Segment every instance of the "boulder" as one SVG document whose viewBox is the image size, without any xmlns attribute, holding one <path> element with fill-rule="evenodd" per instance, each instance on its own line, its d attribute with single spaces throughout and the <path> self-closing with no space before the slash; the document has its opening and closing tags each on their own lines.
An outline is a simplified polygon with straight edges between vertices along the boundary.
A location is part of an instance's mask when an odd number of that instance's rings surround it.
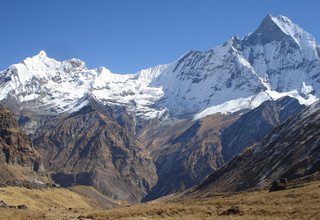
<svg viewBox="0 0 320 220">
<path fill-rule="evenodd" d="M 0 203 L 0 208 L 7 208 L 8 206 L 5 202 L 1 200 Z"/>
<path fill-rule="evenodd" d="M 20 209 L 27 209 L 29 208 L 25 205 L 18 205 L 17 208 Z"/>
<path fill-rule="evenodd" d="M 269 190 L 269 192 L 283 190 L 285 190 L 287 186 L 287 182 L 288 182 L 286 178 L 283 178 L 275 180 L 271 183 L 271 186 Z"/>
<path fill-rule="evenodd" d="M 238 206 L 231 206 L 230 208 L 222 212 L 220 215 L 243 215 L 243 213 Z"/>
</svg>

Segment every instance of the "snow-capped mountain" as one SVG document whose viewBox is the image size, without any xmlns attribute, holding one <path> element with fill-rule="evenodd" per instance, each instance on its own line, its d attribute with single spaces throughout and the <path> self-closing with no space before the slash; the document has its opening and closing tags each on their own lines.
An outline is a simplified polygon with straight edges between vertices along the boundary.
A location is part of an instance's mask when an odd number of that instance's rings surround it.
<svg viewBox="0 0 320 220">
<path fill-rule="evenodd" d="M 63 112 L 75 106 L 80 99 L 90 90 L 92 82 L 97 76 L 97 72 L 92 70 L 87 70 L 83 61 L 72 59 L 67 61 L 59 62 L 53 59 L 47 57 L 46 52 L 42 51 L 38 55 L 26 59 L 22 62 L 11 66 L 6 70 L 0 73 L 0 84 L 1 88 L 0 93 L 0 99 L 12 98 L 23 105 L 23 107 L 28 107 L 35 111 L 38 111 L 44 114 L 55 114 Z"/>
<path fill-rule="evenodd" d="M 319 66 L 320 50 L 314 38 L 297 25 L 293 24 L 288 18 L 282 16 L 276 17 L 271 17 L 269 14 L 263 21 L 259 27 L 255 32 L 244 39 L 237 47 L 241 46 L 241 50 L 246 60 L 248 60 L 255 71 L 264 81 L 268 88 L 280 92 L 285 92 L 297 89 L 302 95 L 308 96 L 318 86 L 320 81 L 319 70 Z"/>
<path fill-rule="evenodd" d="M 320 94 L 320 50 L 314 38 L 297 25 L 284 16 L 274 17 L 267 15 L 256 31 L 241 39 L 234 37 L 222 45 L 204 52 L 196 51 L 191 51 L 175 62 L 146 69 L 134 74 L 115 74 L 105 68 L 87 69 L 82 61 L 75 59 L 60 62 L 50 58 L 42 51 L 36 56 L 28 58 L 21 63 L 13 65 L 0 73 L 0 99 L 12 98 L 21 104 L 21 108 L 29 108 L 35 111 L 39 111 L 43 114 L 57 114 L 67 111 L 73 111 L 87 104 L 86 98 L 89 94 L 103 104 L 126 106 L 129 111 L 145 118 L 154 118 L 162 115 L 166 112 L 175 117 L 191 116 L 197 118 L 219 112 L 232 112 L 244 109 L 251 109 L 256 107 L 266 100 L 279 98 L 287 95 L 297 98 L 302 104 L 312 104 Z"/>
<path fill-rule="evenodd" d="M 99 76 L 94 80 L 91 91 L 92 95 L 104 104 L 119 105 L 125 105 L 129 111 L 133 111 L 138 116 L 142 116 L 148 118 L 154 118 L 161 115 L 165 112 L 165 108 L 154 108 L 153 105 L 162 97 L 164 93 L 161 86 L 154 86 L 150 85 L 153 79 L 160 75 L 165 73 L 170 65 L 159 65 L 159 66 L 143 70 L 135 74 L 126 74 L 128 75 L 114 74 L 104 68 L 97 69 Z"/>
</svg>

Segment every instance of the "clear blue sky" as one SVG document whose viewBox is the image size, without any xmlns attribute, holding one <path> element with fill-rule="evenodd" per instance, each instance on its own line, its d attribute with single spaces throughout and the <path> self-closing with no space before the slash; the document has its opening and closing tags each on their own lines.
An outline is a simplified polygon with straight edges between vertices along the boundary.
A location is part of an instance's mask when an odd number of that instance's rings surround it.
<svg viewBox="0 0 320 220">
<path fill-rule="evenodd" d="M 314 35 L 319 43 L 320 37 L 320 0 L 314 0 L 161 0 L 8 0 L 0 0 L 0 70 L 6 69 L 11 64 L 19 62 L 25 58 L 36 54 L 42 49 L 46 51 L 49 57 L 53 57 L 58 60 L 63 60 L 74 57 L 84 60 L 89 68 L 104 66 L 117 73 L 135 72 L 141 69 L 163 63 L 172 62 L 190 50 L 205 50 L 221 44 L 234 35 L 242 37 L 254 31 L 267 13 L 274 15 L 285 15 Z"/>
</svg>

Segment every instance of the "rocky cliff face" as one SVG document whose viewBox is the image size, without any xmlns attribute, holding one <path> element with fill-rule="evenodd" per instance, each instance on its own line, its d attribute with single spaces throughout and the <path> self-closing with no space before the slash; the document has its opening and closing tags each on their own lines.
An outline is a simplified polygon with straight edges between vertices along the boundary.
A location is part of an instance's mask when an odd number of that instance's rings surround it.
<svg viewBox="0 0 320 220">
<path fill-rule="evenodd" d="M 47 182 L 49 181 L 44 170 L 41 157 L 38 151 L 34 148 L 32 143 L 30 139 L 19 127 L 16 120 L 14 115 L 1 105 L 0 108 L 0 164 L 1 168 L 0 177 L 0 182 L 5 183 L 6 181 L 17 180 L 42 181 Z"/>
<path fill-rule="evenodd" d="M 147 151 L 134 137 L 125 127 L 121 127 L 114 119 L 108 116 L 103 108 L 92 101 L 90 104 L 71 114 L 54 117 L 47 121 L 41 129 L 34 137 L 34 143 L 37 148 L 43 157 L 45 166 L 51 174 L 53 179 L 63 186 L 82 185 L 90 185 L 95 187 L 100 191 L 112 198 L 136 202 L 148 193 L 157 180 L 156 171 L 152 159 Z"/>
<path fill-rule="evenodd" d="M 157 168 L 158 181 L 149 194 L 144 199 L 145 201 L 153 199 L 175 192 L 182 191 L 196 185 L 203 180 L 216 169 L 224 164 L 224 160 L 221 153 L 222 148 L 219 135 L 222 128 L 226 127 L 240 117 L 236 114 L 232 115 L 226 115 L 219 114 L 210 116 L 197 121 L 192 121 L 184 120 L 173 125 L 169 124 L 165 124 L 156 128 L 154 134 L 146 134 L 151 140 L 146 139 L 144 143 L 148 146 Z"/>
<path fill-rule="evenodd" d="M 255 109 L 241 114 L 237 113 L 227 115 L 219 114 L 208 116 L 199 120 L 191 121 L 182 121 L 173 125 L 168 125 L 158 126 L 155 130 L 156 134 L 147 134 L 151 140 L 143 142 L 148 146 L 154 159 L 157 168 L 158 180 L 157 184 L 153 187 L 151 192 L 143 199 L 148 200 L 160 197 L 175 192 L 179 192 L 196 185 L 203 180 L 214 171 L 218 169 L 234 157 L 257 142 L 287 119 L 302 111 L 306 107 L 300 104 L 296 99 L 289 97 L 285 97 L 275 101 L 267 101 L 263 103 Z M 170 184 L 167 183 L 170 178 Z"/>
<path fill-rule="evenodd" d="M 204 182 L 194 189 L 199 195 L 209 192 L 221 192 L 245 190 L 247 189 L 267 186 L 275 179 L 282 178 L 286 178 L 290 181 L 312 175 L 320 171 L 319 161 L 320 155 L 319 135 L 320 115 L 320 105 L 317 103 L 295 117 L 290 118 L 285 122 L 274 129 L 260 141 L 253 146 L 237 156 L 228 163 L 208 177 Z"/>
<path fill-rule="evenodd" d="M 303 110 L 305 106 L 299 104 L 298 100 L 290 97 L 285 97 L 275 101 L 267 101 L 263 103 L 255 109 L 244 114 L 237 120 L 232 124 L 221 131 L 221 136 L 220 134 L 222 149 L 222 154 L 225 162 L 229 161 L 235 156 L 258 141 L 271 131 L 274 127 L 278 126 L 282 123 L 287 119 L 293 116 Z"/>
</svg>

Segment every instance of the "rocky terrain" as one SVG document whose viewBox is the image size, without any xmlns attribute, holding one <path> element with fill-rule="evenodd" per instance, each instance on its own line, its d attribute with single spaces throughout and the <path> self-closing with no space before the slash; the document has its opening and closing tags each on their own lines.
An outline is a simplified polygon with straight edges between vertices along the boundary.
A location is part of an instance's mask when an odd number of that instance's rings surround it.
<svg viewBox="0 0 320 220">
<path fill-rule="evenodd" d="M 105 68 L 88 69 L 83 61 L 76 59 L 60 61 L 48 57 L 44 51 L 0 72 L 0 102 L 16 115 L 8 118 L 9 112 L 4 110 L 0 144 L 3 153 L 1 161 L 3 179 L 11 179 L 15 176 L 37 179 L 39 173 L 45 169 L 54 181 L 65 187 L 79 185 L 92 186 L 110 198 L 135 202 L 151 200 L 175 192 L 179 192 L 199 184 L 207 178 L 204 186 L 211 181 L 216 189 L 236 191 L 268 184 L 274 177 L 300 178 L 318 170 L 316 158 L 318 152 L 309 149 L 317 145 L 316 114 L 311 116 L 303 110 L 317 101 L 320 94 L 320 49 L 313 36 L 284 16 L 274 17 L 268 14 L 255 31 L 243 38 L 233 37 L 221 45 L 206 51 L 190 51 L 176 61 L 130 74 L 115 74 Z M 295 130 L 300 128 L 302 134 Z"/>
<path fill-rule="evenodd" d="M 221 132 L 220 136 L 222 148 L 222 155 L 225 162 L 229 161 L 235 156 L 242 152 L 248 147 L 250 147 L 256 142 L 262 138 L 270 132 L 274 128 L 280 125 L 288 119 L 288 118 L 293 117 L 300 112 L 306 107 L 300 104 L 296 99 L 289 97 L 284 97 L 280 99 L 275 101 L 267 101 L 261 104 L 259 107 L 244 114 L 237 120 L 229 126 L 224 128 Z"/>
<path fill-rule="evenodd" d="M 41 154 L 46 159 L 44 162 L 45 167 L 52 177 L 54 181 L 65 187 L 76 185 L 80 185 L 93 186 L 103 193 L 111 198 L 135 202 L 140 201 L 150 190 L 157 180 L 155 167 L 149 152 L 135 138 L 125 126 L 121 126 L 111 117 L 107 114 L 105 109 L 95 103 L 95 100 L 91 100 L 91 103 L 69 115 L 60 115 L 49 119 L 43 126 L 40 132 L 37 132 L 34 137 L 34 144 Z"/>
<path fill-rule="evenodd" d="M 17 121 L 15 116 L 4 107 L 0 105 L 0 152 L 1 150 L 0 159 L 0 165 L 1 169 L 0 176 L 0 183 L 4 184 L 9 181 L 16 180 L 27 180 L 31 182 L 49 182 L 50 178 L 46 174 L 43 166 L 43 162 L 40 154 L 35 148 L 32 143 L 30 139 L 22 130 L 18 125 Z"/>
<path fill-rule="evenodd" d="M 193 193 L 201 195 L 208 193 L 228 192 L 241 191 L 249 189 L 265 187 L 269 185 L 274 179 L 285 178 L 290 181 L 300 179 L 312 179 L 312 176 L 319 176 L 320 140 L 319 132 L 320 118 L 320 108 L 319 101 L 295 117 L 290 118 L 282 124 L 274 129 L 262 139 L 251 147 L 244 151 L 222 167 L 209 176 L 203 183 L 192 189 L 187 193 Z"/>
<path fill-rule="evenodd" d="M 287 119 L 302 111 L 306 107 L 300 104 L 296 99 L 289 97 L 284 97 L 275 101 L 267 101 L 263 103 L 257 108 L 242 114 L 241 116 L 237 113 L 226 115 L 220 114 L 216 114 L 208 116 L 199 120 L 190 121 L 186 120 L 177 123 L 173 126 L 169 124 L 158 126 L 155 130 L 156 134 L 151 134 L 152 130 L 148 129 L 149 134 L 143 134 L 151 139 L 149 143 L 146 139 L 144 143 L 150 147 L 151 154 L 154 159 L 159 179 L 157 183 L 149 194 L 144 200 L 148 200 L 160 197 L 175 192 L 182 191 L 195 185 L 202 181 L 210 174 L 247 148 L 251 146 L 270 132 L 274 128 L 278 126 Z M 166 184 L 169 177 L 170 179 L 170 184 Z M 156 148 L 151 146 L 158 146 Z M 143 140 L 143 137 L 139 137 Z"/>
<path fill-rule="evenodd" d="M 157 184 L 153 187 L 151 192 L 144 198 L 145 201 L 150 200 L 175 192 L 182 191 L 196 185 L 203 180 L 216 169 L 224 164 L 224 160 L 221 153 L 222 149 L 219 136 L 220 130 L 235 121 L 239 115 L 234 115 L 226 116 L 221 114 L 217 114 L 195 121 L 182 121 L 173 125 L 165 125 L 161 128 L 158 127 L 155 134 L 151 135 L 152 142 L 147 146 L 151 146 L 151 154 L 154 159 L 157 170 L 158 178 Z"/>
</svg>

